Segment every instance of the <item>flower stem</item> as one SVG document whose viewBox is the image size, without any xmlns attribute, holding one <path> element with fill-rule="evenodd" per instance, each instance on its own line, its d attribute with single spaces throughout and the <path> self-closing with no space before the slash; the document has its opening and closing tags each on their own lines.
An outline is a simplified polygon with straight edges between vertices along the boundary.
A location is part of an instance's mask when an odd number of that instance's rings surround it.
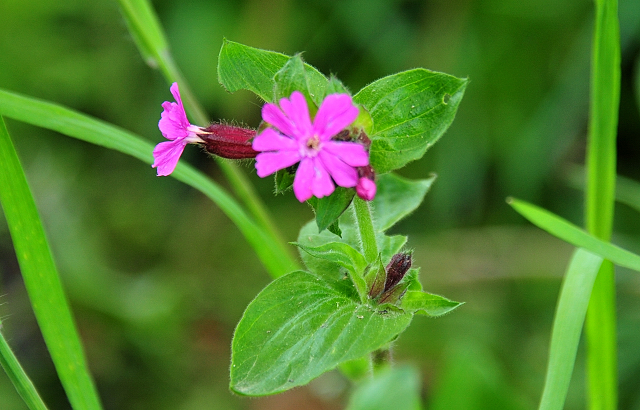
<svg viewBox="0 0 640 410">
<path fill-rule="evenodd" d="M 138 1 L 126 0 L 119 0 L 122 12 L 129 26 L 130 31 L 142 55 L 154 67 L 159 69 L 169 84 L 178 81 L 185 108 L 198 124 L 207 124 L 209 119 L 194 95 L 179 69 L 172 56 L 162 28 L 151 3 L 147 0 Z M 287 258 L 292 270 L 299 269 L 299 264 L 294 256 L 292 247 L 288 247 L 278 231 L 263 203 L 253 188 L 247 177 L 235 164 L 222 160 L 217 160 L 218 164 L 228 180 L 233 190 L 253 216 L 257 224 L 263 228 L 267 236 L 271 238 L 283 252 Z"/>
<path fill-rule="evenodd" d="M 382 369 L 390 367 L 392 363 L 392 354 L 390 348 L 384 348 L 375 351 L 371 353 L 372 366 L 373 374 L 377 374 Z"/>
<path fill-rule="evenodd" d="M 378 250 L 369 203 L 356 196 L 353 201 L 356 219 L 359 231 L 365 258 L 367 262 L 372 263 L 378 258 Z"/>
</svg>

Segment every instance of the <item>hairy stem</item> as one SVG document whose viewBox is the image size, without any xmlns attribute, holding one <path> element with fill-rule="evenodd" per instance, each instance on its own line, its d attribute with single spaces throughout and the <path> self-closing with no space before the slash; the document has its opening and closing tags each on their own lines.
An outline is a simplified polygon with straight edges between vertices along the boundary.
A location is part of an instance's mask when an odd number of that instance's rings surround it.
<svg viewBox="0 0 640 410">
<path fill-rule="evenodd" d="M 370 207 L 368 202 L 356 197 L 353 201 L 356 219 L 359 231 L 365 258 L 367 262 L 372 263 L 378 258 L 378 250 Z"/>
</svg>

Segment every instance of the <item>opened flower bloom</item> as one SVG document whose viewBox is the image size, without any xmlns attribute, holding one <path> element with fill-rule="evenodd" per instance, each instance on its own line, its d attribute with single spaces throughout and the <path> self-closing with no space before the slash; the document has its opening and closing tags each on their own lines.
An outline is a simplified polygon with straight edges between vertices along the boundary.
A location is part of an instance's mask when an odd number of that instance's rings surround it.
<svg viewBox="0 0 640 410">
<path fill-rule="evenodd" d="M 157 176 L 167 176 L 173 172 L 184 149 L 187 144 L 197 144 L 202 146 L 208 153 L 228 159 L 235 159 L 254 158 L 258 154 L 251 146 L 251 141 L 255 136 L 255 130 L 227 124 L 214 123 L 204 128 L 190 124 L 187 118 L 177 83 L 173 83 L 170 90 L 177 102 L 165 101 L 162 105 L 163 111 L 158 125 L 164 137 L 170 140 L 158 144 L 153 151 L 154 161 L 152 167 L 157 168 Z"/>
<path fill-rule="evenodd" d="M 265 122 L 272 126 L 261 132 L 253 141 L 253 149 L 260 152 L 256 158 L 257 176 L 264 177 L 291 166 L 299 163 L 293 183 L 294 194 L 301 203 L 315 196 L 319 198 L 330 195 L 335 189 L 334 183 L 340 186 L 349 188 L 356 187 L 359 181 L 359 176 L 357 168 L 369 165 L 369 156 L 364 146 L 356 142 L 332 140 L 336 135 L 353 123 L 360 112 L 348 94 L 333 94 L 325 97 L 312 123 L 305 97 L 299 91 L 294 91 L 289 99 L 282 98 L 278 106 L 271 103 L 265 104 L 262 109 L 262 117 Z"/>
<path fill-rule="evenodd" d="M 203 143 L 204 141 L 197 134 L 202 132 L 202 128 L 189 123 L 181 98 L 179 91 L 178 84 L 174 82 L 169 89 L 177 102 L 172 102 L 166 101 L 162 104 L 163 110 L 158 126 L 164 137 L 171 141 L 162 142 L 158 144 L 153 151 L 154 161 L 152 167 L 157 169 L 157 176 L 166 176 L 172 173 L 186 145 L 190 143 Z"/>
</svg>

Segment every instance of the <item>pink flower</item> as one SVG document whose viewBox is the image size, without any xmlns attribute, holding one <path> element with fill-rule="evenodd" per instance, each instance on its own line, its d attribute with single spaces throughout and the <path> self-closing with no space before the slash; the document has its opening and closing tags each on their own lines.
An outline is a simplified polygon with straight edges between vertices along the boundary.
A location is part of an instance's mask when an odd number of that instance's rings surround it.
<svg viewBox="0 0 640 410">
<path fill-rule="evenodd" d="M 157 144 L 153 152 L 154 160 L 152 167 L 157 169 L 157 176 L 167 176 L 173 172 L 182 153 L 186 145 L 190 143 L 203 143 L 204 141 L 197 134 L 203 132 L 202 128 L 190 124 L 187 118 L 178 88 L 178 84 L 174 82 L 169 89 L 177 102 L 171 102 L 165 101 L 162 105 L 163 111 L 158 125 L 164 137 L 170 140 Z"/>
<path fill-rule="evenodd" d="M 369 201 L 373 200 L 375 196 L 377 188 L 374 181 L 365 177 L 361 177 L 358 182 L 356 188 L 356 192 L 359 197 L 364 200 Z"/>
<path fill-rule="evenodd" d="M 371 165 L 363 167 L 358 167 L 358 171 L 359 177 L 358 183 L 356 187 L 356 192 L 359 197 L 364 200 L 369 201 L 373 200 L 376 194 L 377 188 L 375 182 L 375 173 Z"/>
<path fill-rule="evenodd" d="M 253 149 L 262 152 L 256 156 L 256 167 L 258 176 L 265 177 L 277 171 L 291 166 L 299 162 L 293 185 L 294 194 L 301 203 L 315 196 L 319 198 L 330 195 L 335 189 L 334 183 L 340 186 L 349 188 L 358 186 L 359 176 L 356 167 L 368 166 L 369 156 L 364 146 L 355 142 L 336 141 L 331 139 L 356 120 L 359 112 L 357 107 L 353 104 L 350 96 L 346 94 L 333 94 L 326 97 L 320 106 L 312 124 L 305 98 L 300 92 L 294 91 L 289 99 L 284 98 L 280 100 L 280 107 L 270 103 L 264 105 L 262 111 L 263 120 L 275 128 L 266 128 L 253 140 Z"/>
</svg>

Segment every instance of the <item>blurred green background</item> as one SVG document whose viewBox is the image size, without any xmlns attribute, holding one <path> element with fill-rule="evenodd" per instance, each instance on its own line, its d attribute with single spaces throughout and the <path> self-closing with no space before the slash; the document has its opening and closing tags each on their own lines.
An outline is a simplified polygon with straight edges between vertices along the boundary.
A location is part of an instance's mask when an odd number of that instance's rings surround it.
<svg viewBox="0 0 640 410">
<path fill-rule="evenodd" d="M 217 55 L 223 38 L 289 54 L 304 51 L 304 58 L 326 74 L 334 73 L 354 92 L 379 77 L 409 68 L 424 67 L 471 79 L 454 124 L 442 140 L 421 159 L 399 172 L 418 179 L 436 171 L 439 177 L 422 207 L 393 231 L 408 234 L 426 289 L 467 303 L 454 313 L 434 321 L 419 316 L 396 343 L 395 360 L 416 363 L 421 371 L 426 409 L 535 409 L 542 389 L 555 302 L 571 247 L 528 225 L 503 200 L 510 195 L 533 201 L 581 225 L 583 193 L 570 182 L 574 167 L 583 164 L 588 107 L 588 79 L 593 10 L 591 1 L 418 0 L 196 0 L 185 2 L 153 1 L 177 61 L 213 120 L 226 119 L 257 126 L 261 103 L 248 93 L 227 94 L 216 82 Z M 205 196 L 169 178 L 157 178 L 151 165 L 26 124 L 7 121 L 33 190 L 84 341 L 88 358 L 106 409 L 342 409 L 350 386 L 338 372 L 329 373 L 306 387 L 259 400 L 234 396 L 227 390 L 231 336 L 245 306 L 270 279 L 230 221 Z M 157 128 L 162 101 L 172 99 L 162 76 L 142 62 L 115 1 L 2 0 L 0 7 L 0 87 L 66 105 L 138 133 L 154 143 L 163 140 Z M 69 408 L 30 309 L 6 226 L 0 220 L 0 310 L 5 334 L 51 409 Z M 640 181 L 640 1 L 620 0 L 622 76 L 618 173 Z M 640 275 L 618 269 L 620 409 L 640 409 Z M 272 197 L 272 179 L 259 180 L 248 161 L 244 168 L 267 203 L 287 240 L 293 240 L 313 212 L 290 195 Z M 618 205 L 614 242 L 640 253 L 640 217 L 632 208 Z M 581 349 L 565 409 L 584 409 L 584 369 Z M 4 373 L 0 373 L 0 409 L 26 409 Z M 191 146 L 183 157 L 226 186 L 215 163 Z"/>
</svg>

